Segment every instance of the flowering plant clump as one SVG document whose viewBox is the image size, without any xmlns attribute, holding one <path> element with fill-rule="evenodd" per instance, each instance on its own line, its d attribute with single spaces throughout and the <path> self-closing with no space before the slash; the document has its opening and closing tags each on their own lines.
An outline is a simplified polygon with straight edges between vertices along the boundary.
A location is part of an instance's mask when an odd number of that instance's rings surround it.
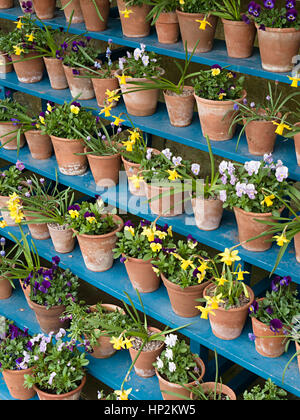
<svg viewBox="0 0 300 420">
<path fill-rule="evenodd" d="M 97 68 L 101 66 L 100 61 L 98 58 L 101 52 L 101 49 L 96 49 L 94 45 L 90 43 L 91 38 L 87 36 L 86 40 L 81 40 L 77 41 L 77 40 L 72 41 L 72 43 L 68 45 L 63 61 L 64 64 L 73 68 L 88 68 L 93 67 Z M 77 74 L 75 70 L 72 71 L 75 76 Z"/>
<path fill-rule="evenodd" d="M 18 161 L 17 161 L 15 165 L 10 166 L 7 170 L 3 171 L 0 175 L 0 196 L 8 196 L 17 191 L 22 188 L 22 182 L 24 178 L 24 176 L 22 172 L 25 168 L 22 162 Z"/>
<path fill-rule="evenodd" d="M 47 134 L 62 138 L 73 139 L 76 134 L 76 130 L 80 132 L 86 130 L 92 134 L 97 132 L 97 126 L 98 116 L 97 118 L 89 111 L 82 109 L 80 103 L 74 101 L 61 105 L 55 106 L 51 103 L 47 103 L 47 109 L 45 112 L 41 112 L 39 116 L 39 121 L 42 131 Z"/>
<path fill-rule="evenodd" d="M 259 385 L 255 385 L 250 391 L 245 391 L 243 394 L 243 399 L 246 400 L 287 400 L 287 392 L 283 389 L 279 388 L 275 385 L 269 377 L 263 386 Z"/>
<path fill-rule="evenodd" d="M 187 384 L 194 380 L 194 375 L 200 371 L 195 361 L 195 359 L 199 356 L 191 353 L 190 348 L 185 342 L 184 340 L 179 340 L 178 336 L 174 334 L 166 335 L 165 342 L 166 348 L 157 359 L 154 365 L 157 370 L 162 377 L 172 383 L 181 384 Z"/>
<path fill-rule="evenodd" d="M 200 97 L 205 99 L 218 101 L 233 100 L 240 99 L 243 95 L 243 89 L 245 78 L 244 76 L 238 77 L 237 78 L 237 74 L 229 70 L 223 68 L 217 64 L 215 64 L 209 70 L 205 70 L 199 71 L 199 75 L 192 82 L 195 90 L 195 94 Z"/>
<path fill-rule="evenodd" d="M 203 283 L 211 279 L 211 274 L 210 273 L 212 266 L 209 259 L 209 255 L 205 251 L 201 250 L 197 241 L 189 235 L 186 241 L 180 240 L 174 245 L 170 243 L 167 248 L 164 248 L 161 253 L 158 254 L 157 259 L 153 262 L 155 271 L 164 275 L 168 280 L 184 289 L 184 288 Z"/>
<path fill-rule="evenodd" d="M 263 0 L 263 7 L 259 4 L 254 1 L 251 1 L 248 6 L 248 14 L 249 18 L 254 20 L 259 26 L 259 30 L 265 30 L 265 28 L 283 28 L 294 27 L 299 30 L 300 26 L 300 21 L 296 5 L 296 0 L 286 0 L 285 7 L 281 7 L 280 5 L 276 4 L 276 0 Z"/>
<path fill-rule="evenodd" d="M 220 198 L 223 202 L 224 208 L 231 208 L 236 207 L 241 208 L 247 212 L 264 213 L 271 212 L 275 216 L 280 216 L 279 210 L 283 207 L 280 198 L 284 197 L 289 186 L 287 179 L 288 177 L 288 168 L 279 160 L 275 163 L 271 155 L 265 155 L 262 161 L 248 161 L 243 165 L 237 164 L 233 165 L 231 162 L 223 161 L 220 163 L 219 168 L 224 189 L 220 191 Z"/>
<path fill-rule="evenodd" d="M 207 13 L 215 10 L 216 6 L 215 7 L 215 2 L 212 0 L 178 0 L 178 9 L 186 13 Z"/>
<path fill-rule="evenodd" d="M 147 145 L 142 132 L 139 128 L 133 127 L 133 129 L 127 131 L 128 137 L 122 141 L 122 146 L 120 151 L 123 157 L 127 160 L 134 163 L 140 164 L 142 160 L 146 157 L 147 153 Z"/>
<path fill-rule="evenodd" d="M 74 204 L 68 208 L 67 221 L 70 227 L 74 230 L 74 234 L 103 235 L 112 232 L 117 229 L 116 221 L 114 219 L 113 214 L 116 211 L 113 211 L 109 214 L 105 213 L 104 202 L 100 199 L 95 203 L 83 202 L 79 204 Z"/>
<path fill-rule="evenodd" d="M 295 316 L 299 315 L 300 311 L 300 303 L 297 291 L 291 288 L 291 282 L 292 280 L 290 276 L 280 277 L 275 275 L 271 283 L 271 291 L 267 291 L 263 300 L 257 301 L 255 300 L 249 309 L 250 316 L 269 326 L 271 331 L 274 333 L 282 333 L 282 329 L 287 331 L 292 323 Z M 251 333 L 252 339 L 255 339 Z"/>
<path fill-rule="evenodd" d="M 80 352 L 74 341 L 65 341 L 66 331 L 62 329 L 54 336 L 51 332 L 48 336 L 41 334 L 32 340 L 38 347 L 38 357 L 34 366 L 32 375 L 25 375 L 25 387 L 32 388 L 34 384 L 42 391 L 52 394 L 63 394 L 74 390 L 80 385 L 85 375 L 84 367 L 89 363 L 84 352 Z"/>
<path fill-rule="evenodd" d="M 31 301 L 36 303 L 39 305 L 44 306 L 48 309 L 55 306 L 66 305 L 71 301 L 77 300 L 77 292 L 79 285 L 79 279 L 69 269 L 62 271 L 58 266 L 60 259 L 58 256 L 52 257 L 52 266 L 49 268 L 42 268 L 30 273 L 28 277 L 23 280 L 23 289 L 30 288 L 30 297 Z"/>
<path fill-rule="evenodd" d="M 22 105 L 17 101 L 13 99 L 10 97 L 6 97 L 6 98 L 0 101 L 0 121 L 3 122 L 8 122 L 12 121 L 13 123 L 17 123 L 21 121 L 15 117 L 17 117 L 19 113 L 23 115 L 29 114 L 27 108 Z"/>
<path fill-rule="evenodd" d="M 155 53 L 151 52 L 146 52 L 146 45 L 141 43 L 140 48 L 136 48 L 133 53 L 127 52 L 127 56 L 119 58 L 119 68 L 123 76 L 118 76 L 120 84 L 126 84 L 126 77 L 143 78 L 154 78 L 159 76 L 162 71 L 160 67 L 160 59 Z"/>
<path fill-rule="evenodd" d="M 162 227 L 158 226 L 155 222 L 151 223 L 143 219 L 136 227 L 130 220 L 125 223 L 123 232 L 117 232 L 118 241 L 114 250 L 114 258 L 116 259 L 121 257 L 121 262 L 126 263 L 128 257 L 140 259 L 147 261 L 151 260 L 155 260 L 154 272 L 155 271 L 156 261 L 160 254 L 166 252 L 171 246 L 174 250 L 174 246 L 171 239 L 173 235 L 171 226 L 166 225 Z"/>
<path fill-rule="evenodd" d="M 11 322 L 6 322 L 5 331 L 4 335 L 0 340 L 0 371 L 7 370 L 25 370 L 31 368 L 36 362 L 37 352 L 37 348 L 33 338 L 30 337 L 28 333 L 28 329 L 21 330 Z"/>
</svg>

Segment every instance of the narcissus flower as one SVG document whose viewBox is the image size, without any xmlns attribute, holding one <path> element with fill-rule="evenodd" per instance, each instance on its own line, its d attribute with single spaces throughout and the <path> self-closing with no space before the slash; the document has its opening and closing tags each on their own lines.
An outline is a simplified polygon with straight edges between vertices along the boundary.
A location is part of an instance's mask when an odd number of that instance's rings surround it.
<svg viewBox="0 0 300 420">
<path fill-rule="evenodd" d="M 125 348 L 125 346 L 124 341 L 122 337 L 120 338 L 121 337 L 116 338 L 118 337 L 112 337 L 112 339 L 110 341 L 111 344 L 113 344 L 113 348 L 117 350 L 120 350 Z"/>
<path fill-rule="evenodd" d="M 136 175 L 134 175 L 128 178 L 133 184 L 135 189 L 140 189 L 141 184 L 140 186 L 141 181 L 143 181 L 143 177 L 140 177 Z"/>
<path fill-rule="evenodd" d="M 291 80 L 292 84 L 291 82 L 291 87 L 296 87 L 296 88 L 298 87 L 298 83 L 300 80 L 300 78 L 298 77 L 296 77 L 286 76 Z"/>
<path fill-rule="evenodd" d="M 195 265 L 194 265 L 192 260 L 186 260 L 182 259 L 182 261 L 181 268 L 186 271 L 189 267 L 190 267 L 194 269 L 195 269 Z"/>
<path fill-rule="evenodd" d="M 206 31 L 206 27 L 208 24 L 211 28 L 212 27 L 211 23 L 206 20 L 206 17 L 203 18 L 205 19 L 197 19 L 196 22 L 200 23 L 199 29 L 204 31 L 205 29 Z"/>
<path fill-rule="evenodd" d="M 285 244 L 290 242 L 291 241 L 287 239 L 284 233 L 280 234 L 282 235 L 277 235 L 273 236 L 273 239 L 276 239 L 277 245 L 281 247 Z"/>
<path fill-rule="evenodd" d="M 128 18 L 130 17 L 130 13 L 131 14 L 134 12 L 130 9 L 127 9 L 127 7 L 125 10 L 120 12 L 123 16 L 124 18 Z"/>
<path fill-rule="evenodd" d="M 128 397 L 132 390 L 132 388 L 131 388 L 127 390 L 118 390 L 114 392 L 118 397 L 118 400 L 128 400 Z"/>
<path fill-rule="evenodd" d="M 16 23 L 16 27 L 17 29 L 21 29 L 23 25 L 23 22 L 20 20 L 22 19 L 18 20 L 19 21 L 13 23 Z"/>
<path fill-rule="evenodd" d="M 199 311 L 200 309 L 201 314 L 201 318 L 204 319 L 208 319 L 208 315 L 210 314 L 215 315 L 215 312 L 213 312 L 212 308 L 208 306 L 207 307 L 197 306 L 196 307 Z"/>
<path fill-rule="evenodd" d="M 15 55 L 20 56 L 22 52 L 23 53 L 24 53 L 24 49 L 20 48 L 22 47 L 17 46 L 13 46 Z"/>
<path fill-rule="evenodd" d="M 265 196 L 264 200 L 262 200 L 260 204 L 263 206 L 264 205 L 268 206 L 266 207 L 271 207 L 273 205 L 273 201 L 275 198 L 276 197 L 272 194 L 268 196 Z"/>
<path fill-rule="evenodd" d="M 31 34 L 27 34 L 25 35 L 29 42 L 33 42 L 35 38 L 32 32 Z"/>
<path fill-rule="evenodd" d="M 112 104 L 109 105 L 105 107 L 100 111 L 100 115 L 104 113 L 105 118 L 106 117 L 110 117 L 111 115 L 111 111 L 110 113 L 112 106 Z"/>
<path fill-rule="evenodd" d="M 241 259 L 238 255 L 238 251 L 236 250 L 231 251 L 230 249 L 226 248 L 224 252 L 219 254 L 222 257 L 221 262 L 224 262 L 227 266 L 231 266 L 233 262 L 238 261 L 242 260 Z"/>
<path fill-rule="evenodd" d="M 8 226 L 6 222 L 3 220 L 1 221 L 0 222 L 0 228 L 4 228 Z"/>
<path fill-rule="evenodd" d="M 122 124 L 125 120 L 121 119 L 119 115 L 119 117 L 113 116 L 114 119 L 115 117 L 115 121 L 112 123 L 116 126 L 118 126 Z"/>
<path fill-rule="evenodd" d="M 168 179 L 172 181 L 173 181 L 179 178 L 182 178 L 182 176 L 178 174 L 179 173 L 175 170 L 167 170 L 167 171 L 169 175 Z"/>
<path fill-rule="evenodd" d="M 119 79 L 119 83 L 120 85 L 125 84 L 126 84 L 127 75 L 126 77 L 123 73 L 122 76 L 117 75 L 118 79 Z"/>
<path fill-rule="evenodd" d="M 290 130 L 292 129 L 289 125 L 282 123 L 277 123 L 276 121 L 272 121 L 273 124 L 276 125 L 277 125 L 277 129 L 276 129 L 275 133 L 279 135 L 283 135 L 284 129 Z"/>
</svg>

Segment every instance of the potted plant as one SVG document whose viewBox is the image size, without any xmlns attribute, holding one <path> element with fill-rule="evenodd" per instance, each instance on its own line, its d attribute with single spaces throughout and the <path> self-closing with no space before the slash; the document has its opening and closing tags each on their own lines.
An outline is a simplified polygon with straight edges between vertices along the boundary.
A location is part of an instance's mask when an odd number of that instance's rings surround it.
<svg viewBox="0 0 300 420">
<path fill-rule="evenodd" d="M 239 239 L 241 246 L 250 251 L 255 251 L 262 252 L 268 250 L 272 244 L 272 234 L 263 236 L 261 235 L 269 229 L 267 223 L 271 224 L 274 217 L 279 217 L 283 209 L 283 206 L 280 198 L 284 197 L 289 185 L 287 181 L 288 173 L 288 169 L 281 161 L 273 162 L 272 155 L 265 155 L 263 160 L 259 161 L 247 161 L 244 165 L 238 164 L 234 165 L 230 162 L 222 161 L 219 167 L 220 174 L 222 175 L 221 179 L 224 185 L 222 192 L 223 207 L 233 209 L 235 214 L 238 227 Z"/>
<path fill-rule="evenodd" d="M 289 330 L 289 325 L 291 325 L 295 316 L 299 314 L 300 308 L 300 304 L 297 291 L 293 291 L 291 287 L 291 276 L 282 277 L 274 276 L 271 285 L 271 291 L 267 291 L 265 297 L 257 300 L 253 302 L 249 309 L 249 313 L 252 320 L 253 335 L 252 338 L 255 342 L 256 351 L 261 355 L 265 357 L 275 358 L 280 356 L 284 353 L 287 342 L 287 335 L 284 330 Z"/>
<path fill-rule="evenodd" d="M 17 160 L 16 164 L 11 166 L 6 170 L 1 173 L 0 180 L 0 202 L 1 214 L 2 218 L 1 227 L 3 228 L 7 226 L 15 226 L 15 222 L 13 218 L 11 218 L 9 208 L 8 209 L 9 202 L 13 197 L 15 191 L 22 187 L 22 182 L 24 178 L 22 172 L 25 168 L 22 162 L 18 161 Z"/>
<path fill-rule="evenodd" d="M 214 15 L 222 18 L 223 27 L 224 27 L 225 39 L 227 50 L 228 57 L 239 58 L 247 58 L 251 56 L 253 51 L 253 47 L 256 35 L 256 29 L 253 21 L 249 19 L 247 15 L 242 12 L 241 0 L 222 0 L 221 3 L 217 3 L 217 11 L 212 12 Z"/>
<path fill-rule="evenodd" d="M 246 98 L 246 92 L 243 88 L 245 78 L 242 76 L 238 78 L 235 73 L 223 68 L 216 64 L 212 66 L 210 70 L 204 70 L 200 71 L 198 76 L 193 80 L 193 84 L 203 136 L 208 136 L 210 140 L 219 141 L 229 140 L 233 137 L 235 130 L 235 126 L 232 126 L 232 121 L 238 111 L 235 110 L 236 103 L 240 103 Z"/>
<path fill-rule="evenodd" d="M 262 156 L 273 152 L 277 134 L 282 133 L 284 128 L 290 129 L 286 121 L 290 112 L 286 105 L 292 98 L 299 95 L 299 91 L 283 97 L 283 93 L 278 91 L 278 82 L 273 89 L 270 83 L 268 83 L 268 92 L 263 101 L 256 103 L 245 98 L 242 103 L 236 103 L 235 107 L 239 112 L 232 122 L 233 126 L 239 123 L 243 124 L 242 128 L 239 134 L 237 142 L 237 149 L 242 135 L 245 132 L 248 145 L 249 153 L 258 156 Z"/>
<path fill-rule="evenodd" d="M 158 289 L 160 284 L 160 277 L 155 271 L 156 262 L 162 250 L 170 243 L 172 235 L 172 228 L 167 225 L 162 228 L 156 225 L 156 222 L 151 223 L 143 220 L 135 227 L 129 219 L 124 225 L 124 231 L 117 233 L 118 240 L 114 252 L 114 259 L 121 258 L 121 262 L 125 264 L 126 270 L 133 287 L 141 293 L 151 293 Z"/>
<path fill-rule="evenodd" d="M 53 107 L 47 105 L 47 111 L 43 112 L 39 115 L 39 121 L 42 128 L 42 132 L 48 134 L 51 138 L 60 173 L 72 176 L 85 174 L 88 165 L 86 156 L 82 154 L 85 146 L 83 139 L 76 137 L 75 129 L 80 132 L 84 129 L 88 131 L 92 136 L 96 131 L 96 117 L 89 111 L 82 109 L 80 104 L 74 101 Z"/>
<path fill-rule="evenodd" d="M 244 275 L 249 273 L 243 270 L 241 264 L 237 263 L 240 259 L 236 250 L 226 248 L 224 252 L 219 254 L 220 259 L 215 262 L 212 260 L 213 268 L 211 278 L 211 283 L 203 290 L 203 298 L 198 301 L 205 302 L 205 306 L 199 306 L 198 308 L 201 312 L 201 318 L 206 319 L 209 317 L 210 324 L 214 335 L 223 340 L 234 340 L 240 336 L 246 322 L 248 311 L 254 300 L 254 294 L 251 288 L 245 285 L 244 280 Z M 219 262 L 223 264 L 221 273 L 217 266 Z"/>
<path fill-rule="evenodd" d="M 108 19 L 110 10 L 110 6 L 111 0 L 80 0 L 80 5 L 81 9 L 84 19 L 87 31 L 100 32 L 106 30 L 107 28 Z"/>
<path fill-rule="evenodd" d="M 188 398 L 190 395 L 190 389 L 202 380 L 205 373 L 205 365 L 198 355 L 192 353 L 189 346 L 175 334 L 170 334 L 166 337 L 165 344 L 166 348 L 157 359 L 154 365 L 162 394 L 164 400 L 182 400 Z"/>
<path fill-rule="evenodd" d="M 210 273 L 211 265 L 209 261 L 208 255 L 205 251 L 201 250 L 197 242 L 189 235 L 186 241 L 180 240 L 174 246 L 170 241 L 157 256 L 153 262 L 155 269 L 161 276 L 168 293 L 173 310 L 178 316 L 188 318 L 198 316 L 198 311 L 196 307 L 196 300 L 203 297 L 203 291 L 208 284 L 211 276 Z"/>
<path fill-rule="evenodd" d="M 1 147 L 8 150 L 18 150 L 25 145 L 25 138 L 23 133 L 22 126 L 20 120 L 16 118 L 16 114 L 27 114 L 27 109 L 15 100 L 10 97 L 6 97 L 5 99 L 1 100 L 0 105 L 0 135 Z"/>
<path fill-rule="evenodd" d="M 176 13 L 177 5 L 178 4 L 177 0 L 150 0 L 151 9 L 148 15 L 148 19 L 152 20 L 151 24 L 155 26 L 158 38 L 158 42 L 164 44 L 173 44 L 177 43 L 179 36 L 179 25 L 178 18 Z"/>
<path fill-rule="evenodd" d="M 81 9 L 80 0 L 61 0 L 61 6 L 62 6 L 61 10 L 63 10 L 67 21 L 73 24 L 76 24 L 84 22 L 84 19 L 83 14 Z"/>
<path fill-rule="evenodd" d="M 18 259 L 21 251 L 15 246 L 5 251 L 6 242 L 6 238 L 2 237 L 0 239 L 0 249 L 1 247 L 0 255 L 0 259 L 1 263 L 0 268 L 0 300 L 4 300 L 9 298 L 12 294 L 12 289 L 15 288 L 13 280 L 11 274 L 10 267 L 13 267 Z"/>
<path fill-rule="evenodd" d="M 140 38 L 149 36 L 151 25 L 147 17 L 152 7 L 146 2 L 142 0 L 117 0 L 117 3 L 120 17 L 123 35 L 126 37 Z"/>
<path fill-rule="evenodd" d="M 13 71 L 13 66 L 11 62 L 12 61 L 10 56 L 8 53 L 9 49 L 8 48 L 8 38 L 11 34 L 7 34 L 1 33 L 0 38 L 0 73 L 3 74 L 9 73 Z"/>
<path fill-rule="evenodd" d="M 216 7 L 215 2 L 211 0 L 199 0 L 183 1 L 179 0 L 178 5 L 177 12 L 182 40 L 184 45 L 187 43 L 187 48 L 189 52 L 193 51 L 196 44 L 199 41 L 198 45 L 196 49 L 196 53 L 205 53 L 212 50 L 218 19 L 216 16 L 211 13 L 211 12 L 215 11 Z"/>
<path fill-rule="evenodd" d="M 68 223 L 77 237 L 86 267 L 90 270 L 96 272 L 101 272 L 109 270 L 113 264 L 113 250 L 115 246 L 117 238 L 116 233 L 122 229 L 123 225 L 122 219 L 112 211 L 112 213 L 107 213 L 103 202 L 100 198 L 94 203 L 83 202 L 69 207 L 67 218 Z"/>
<path fill-rule="evenodd" d="M 10 34 L 8 41 L 9 54 L 11 57 L 13 66 L 18 78 L 19 82 L 24 83 L 36 83 L 42 80 L 44 71 L 44 63 L 41 55 L 37 48 L 42 46 L 42 41 L 39 29 L 38 31 L 34 20 L 27 14 L 18 19 L 15 29 Z"/>
<path fill-rule="evenodd" d="M 33 371 L 33 368 L 36 363 L 36 358 L 38 351 L 36 341 L 36 336 L 30 337 L 28 333 L 28 329 L 21 330 L 11 322 L 5 320 L 5 327 L 4 334 L 0 342 L 0 371 L 3 375 L 3 378 L 8 388 L 10 395 L 17 400 L 28 400 L 34 397 L 36 393 L 35 390 L 29 390 L 24 387 L 24 379 L 25 375 L 31 375 Z"/>
<path fill-rule="evenodd" d="M 268 378 L 266 382 L 262 385 L 264 386 L 258 384 L 253 387 L 249 390 L 244 391 L 243 395 L 243 399 L 246 400 L 259 400 L 257 401 L 266 400 L 286 400 L 287 394 L 285 390 L 277 387 L 273 381 L 269 378 Z"/>
<path fill-rule="evenodd" d="M 56 8 L 56 0 L 33 0 L 33 6 L 36 14 L 38 18 L 39 19 L 43 20 L 52 19 L 54 16 Z"/>
<path fill-rule="evenodd" d="M 115 354 L 116 350 L 110 342 L 111 338 L 107 330 L 102 327 L 102 325 L 108 326 L 109 332 L 114 326 L 126 330 L 128 326 L 129 317 L 125 313 L 123 309 L 115 305 L 98 303 L 95 305 L 86 305 L 82 302 L 78 303 L 70 302 L 69 306 L 67 307 L 62 319 L 70 319 L 71 323 L 67 333 L 70 339 L 80 343 L 94 358 L 101 359 L 108 358 Z"/>
<path fill-rule="evenodd" d="M 112 133 L 110 134 L 102 122 L 98 121 L 102 128 L 102 131 L 98 131 L 94 136 L 89 131 L 84 128 L 82 128 L 81 132 L 75 129 L 75 134 L 81 137 L 85 145 L 83 155 L 87 156 L 88 161 L 96 184 L 99 187 L 109 187 L 116 186 L 119 181 L 119 174 L 121 167 L 121 158 L 119 150 L 120 146 L 120 140 L 125 137 L 125 133 L 123 133 L 121 127 L 116 128 L 113 122 L 112 124 Z"/>
<path fill-rule="evenodd" d="M 254 1 L 251 1 L 248 6 L 248 17 L 255 22 L 258 32 L 258 40 L 262 66 L 266 70 L 272 72 L 290 72 L 294 66 L 292 58 L 298 54 L 300 41 L 300 22 L 295 0 L 287 1 L 284 8 L 279 5 L 275 5 L 275 1 L 268 2 L 264 2 L 263 7 Z"/>
<path fill-rule="evenodd" d="M 25 375 L 25 385 L 28 389 L 32 389 L 37 392 L 40 400 L 54 400 L 67 401 L 78 400 L 86 381 L 86 376 L 84 368 L 88 365 L 89 362 L 86 357 L 86 353 L 80 352 L 74 341 L 68 341 L 64 340 L 66 333 L 62 328 L 55 336 L 51 334 L 48 336 L 42 335 L 39 339 L 39 344 L 38 359 L 33 369 L 32 375 Z M 49 364 L 49 359 L 52 362 Z"/>
<path fill-rule="evenodd" d="M 158 101 L 159 91 L 158 89 L 147 89 L 140 91 L 135 91 L 135 86 L 131 83 L 141 82 L 150 84 L 155 82 L 165 71 L 159 67 L 160 64 L 159 59 L 155 53 L 151 52 L 146 52 L 146 46 L 141 44 L 140 48 L 136 48 L 133 53 L 127 53 L 127 57 L 121 57 L 119 60 L 119 70 L 117 70 L 116 75 L 118 77 L 121 90 L 128 114 L 136 116 L 148 116 L 153 115 L 156 111 Z"/>
</svg>

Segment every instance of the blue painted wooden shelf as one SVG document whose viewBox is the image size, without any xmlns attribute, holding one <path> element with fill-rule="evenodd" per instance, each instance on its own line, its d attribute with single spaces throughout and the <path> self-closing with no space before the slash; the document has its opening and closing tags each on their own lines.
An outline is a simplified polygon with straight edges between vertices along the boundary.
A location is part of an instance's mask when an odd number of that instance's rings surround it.
<svg viewBox="0 0 300 420">
<path fill-rule="evenodd" d="M 68 186 L 88 196 L 94 196 L 99 193 L 105 202 L 114 206 L 121 210 L 120 215 L 130 213 L 149 220 L 155 220 L 157 216 L 151 213 L 145 197 L 138 197 L 132 196 L 128 190 L 127 177 L 123 174 L 117 187 L 103 190 L 96 186 L 91 171 L 86 172 L 86 174 L 79 176 L 69 176 L 63 175 L 59 172 L 55 156 L 45 161 L 38 161 L 33 159 L 27 146 L 20 150 L 19 157 L 16 151 L 11 151 L 0 149 L 0 157 L 13 163 L 19 158 L 25 165 L 26 169 L 34 171 L 45 177 L 55 180 L 56 170 L 58 174 L 58 179 L 61 184 Z M 162 225 L 166 223 L 172 225 L 174 231 L 185 236 L 191 233 L 199 242 L 221 251 L 238 243 L 238 233 L 235 218 L 232 212 L 224 211 L 224 213 L 221 225 L 217 230 L 209 232 L 202 231 L 195 227 L 194 221 L 194 217 L 191 213 L 171 218 L 159 218 L 158 223 Z M 249 263 L 271 272 L 274 265 L 278 254 L 278 247 L 274 243 L 272 247 L 269 251 L 263 252 L 251 252 L 239 247 L 239 253 L 243 260 Z M 283 276 L 290 272 L 291 265 L 293 265 L 293 281 L 300 284 L 300 265 L 296 260 L 293 244 L 290 245 L 276 270 L 276 273 Z"/>
<path fill-rule="evenodd" d="M 88 355 L 89 363 L 87 367 L 88 372 L 94 377 L 103 382 L 115 390 L 119 389 L 130 366 L 131 360 L 128 351 L 118 351 L 115 355 L 108 359 L 96 359 Z M 34 334 L 42 332 L 37 322 L 33 311 L 29 308 L 20 285 L 16 281 L 16 288 L 9 299 L 0 301 L 0 315 L 4 316 L 9 319 L 13 320 L 17 326 L 28 328 L 30 334 Z M 162 399 L 157 378 L 155 377 L 145 379 L 138 376 L 133 371 L 130 375 L 128 383 L 125 385 L 125 389 L 132 387 L 131 399 L 144 400 L 142 399 L 157 400 Z M 1 376 L 0 377 L 0 399 L 12 399 Z"/>
<path fill-rule="evenodd" d="M 163 324 L 173 328 L 186 325 L 190 322 L 194 323 L 180 331 L 192 340 L 212 350 L 216 349 L 217 353 L 250 371 L 264 378 L 270 378 L 280 386 L 300 397 L 300 379 L 297 362 L 293 360 L 287 372 L 284 385 L 282 383 L 282 373 L 286 364 L 293 353 L 294 347 L 290 348 L 289 352 L 278 358 L 274 359 L 264 358 L 257 353 L 254 344 L 248 339 L 248 334 L 252 329 L 249 321 L 240 337 L 232 341 L 225 341 L 217 338 L 213 335 L 208 321 L 201 319 L 200 316 L 189 319 L 177 316 L 173 311 L 165 288 L 162 284 L 158 291 L 148 294 L 143 294 L 142 298 L 146 313 Z M 59 254 L 61 260 L 60 265 L 63 269 L 71 268 L 72 272 L 88 283 L 119 299 L 127 300 L 123 292 L 127 292 L 138 309 L 142 309 L 126 272 L 125 266 L 119 262 L 115 262 L 112 269 L 102 273 L 94 273 L 86 268 L 80 251 L 79 246 L 70 254 Z M 16 296 L 6 302 L 0 302 L 0 313 L 23 324 L 31 330 L 33 314 L 27 311 L 18 314 L 15 308 L 25 308 L 25 300 L 22 307 L 19 303 L 14 303 L 14 298 L 19 302 L 19 295 L 17 291 Z M 42 241 L 35 241 L 39 255 L 49 261 L 56 253 L 50 239 Z M 8 231 L 12 232 L 15 236 L 20 238 L 19 228 L 9 228 L 1 229 L 1 234 L 9 238 Z M 95 369 L 93 376 L 102 374 Z"/>
<path fill-rule="evenodd" d="M 95 39 L 106 41 L 111 38 L 114 44 L 135 48 L 140 46 L 140 42 L 146 44 L 148 49 L 162 55 L 184 60 L 185 56 L 184 47 L 181 41 L 175 44 L 169 45 L 165 45 L 158 42 L 157 36 L 154 27 L 149 37 L 142 38 L 128 38 L 123 36 L 120 21 L 114 9 L 111 14 L 115 17 L 110 17 L 108 24 L 108 29 L 102 32 L 86 32 L 85 24 L 71 24 L 69 32 L 73 34 L 84 34 L 90 36 Z M 252 57 L 245 59 L 236 59 L 228 57 L 225 42 L 219 40 L 215 40 L 214 47 L 212 51 L 208 53 L 196 55 L 192 58 L 192 62 L 210 66 L 217 63 L 223 67 L 229 66 L 231 70 L 249 75 L 290 84 L 290 81 L 287 76 L 291 73 L 274 73 L 266 71 L 262 68 L 260 56 L 258 48 L 255 48 Z M 54 19 L 43 22 L 48 25 L 54 28 L 62 28 L 67 29 L 68 25 L 62 11 L 57 11 Z M 19 7 L 8 9 L 4 9 L 0 10 L 0 18 L 11 20 L 15 21 L 18 17 L 24 15 Z"/>
</svg>

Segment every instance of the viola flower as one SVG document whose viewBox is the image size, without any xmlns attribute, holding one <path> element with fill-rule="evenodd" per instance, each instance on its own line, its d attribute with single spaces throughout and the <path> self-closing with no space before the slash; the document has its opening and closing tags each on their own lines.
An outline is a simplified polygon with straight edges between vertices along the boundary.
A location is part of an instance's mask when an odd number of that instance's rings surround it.
<svg viewBox="0 0 300 420">
<path fill-rule="evenodd" d="M 278 319 L 274 318 L 276 319 L 271 320 L 270 323 L 270 327 L 271 331 L 275 333 L 279 333 L 280 331 L 283 327 L 283 326 L 282 322 Z"/>
<path fill-rule="evenodd" d="M 19 171 L 23 171 L 25 168 L 25 166 L 21 161 L 17 160 L 15 167 L 16 165 L 16 167 Z"/>
<path fill-rule="evenodd" d="M 191 170 L 195 176 L 198 176 L 200 172 L 200 165 L 195 163 L 191 165 Z"/>
<path fill-rule="evenodd" d="M 281 282 L 279 282 L 281 286 L 288 286 L 291 282 L 292 280 L 290 276 L 285 276 L 279 281 Z"/>
<path fill-rule="evenodd" d="M 298 15 L 298 11 L 295 9 L 289 9 L 286 14 L 287 19 L 289 22 L 293 22 L 296 21 Z"/>
<path fill-rule="evenodd" d="M 227 194 L 226 190 L 221 190 L 219 194 L 219 197 L 222 202 L 225 202 L 227 199 Z"/>
<path fill-rule="evenodd" d="M 251 333 L 250 334 L 249 332 L 248 337 L 250 341 L 255 341 L 256 337 L 255 334 Z"/>
<path fill-rule="evenodd" d="M 256 314 L 259 307 L 258 303 L 255 299 L 252 304 L 251 306 L 250 304 L 249 310 L 248 308 L 249 313 L 252 313 Z"/>
<path fill-rule="evenodd" d="M 273 310 L 270 306 L 266 308 L 266 312 L 270 315 L 271 315 L 273 314 Z"/>
<path fill-rule="evenodd" d="M 275 0 L 264 0 L 264 7 L 268 9 L 273 9 L 275 6 Z"/>
<path fill-rule="evenodd" d="M 285 166 L 278 166 L 275 173 L 276 179 L 280 182 L 288 178 L 288 168 Z"/>
</svg>

